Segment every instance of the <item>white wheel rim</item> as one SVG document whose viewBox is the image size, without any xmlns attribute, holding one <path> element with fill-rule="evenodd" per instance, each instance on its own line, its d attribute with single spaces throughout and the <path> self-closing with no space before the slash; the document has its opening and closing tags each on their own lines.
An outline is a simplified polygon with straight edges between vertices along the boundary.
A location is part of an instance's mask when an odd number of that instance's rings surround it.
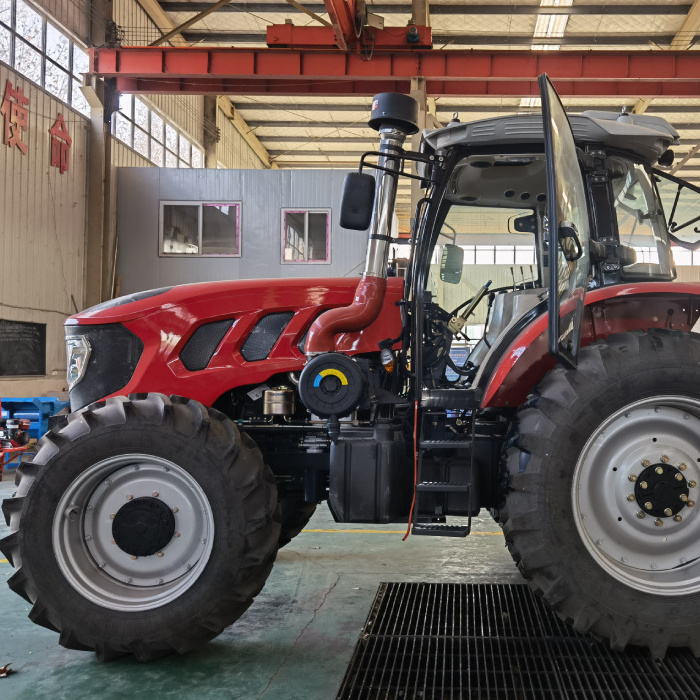
<svg viewBox="0 0 700 700">
<path fill-rule="evenodd" d="M 575 523 L 584 544 L 597 563 L 617 580 L 641 592 L 666 595 L 686 595 L 700 591 L 700 505 L 695 504 L 700 494 L 700 400 L 680 396 L 661 396 L 635 402 L 614 413 L 599 426 L 583 448 L 574 473 L 572 496 Z M 685 492 L 688 501 L 679 501 Z M 649 514 L 650 506 L 657 515 Z"/>
<path fill-rule="evenodd" d="M 142 454 L 129 454 L 108 458 L 93 465 L 80 474 L 66 490 L 57 507 L 52 528 L 53 547 L 58 565 L 69 584 L 86 599 L 105 608 L 122 611 L 148 610 L 165 605 L 182 595 L 201 575 L 212 551 L 214 532 L 214 522 L 209 501 L 196 480 L 183 468 L 163 458 Z M 157 552 L 144 556 L 135 556 L 120 548 L 114 540 L 112 526 L 120 510 L 137 499 L 156 501 L 161 511 L 167 510 L 174 527 L 173 535 Z"/>
</svg>

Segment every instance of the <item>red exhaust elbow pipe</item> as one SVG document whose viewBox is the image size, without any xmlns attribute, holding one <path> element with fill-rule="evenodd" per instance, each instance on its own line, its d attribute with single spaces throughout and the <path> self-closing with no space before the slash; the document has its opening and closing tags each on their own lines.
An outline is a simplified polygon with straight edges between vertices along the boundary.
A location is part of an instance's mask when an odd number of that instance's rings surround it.
<svg viewBox="0 0 700 700">
<path fill-rule="evenodd" d="M 309 329 L 305 351 L 308 356 L 335 351 L 335 337 L 341 333 L 358 331 L 364 329 L 376 320 L 380 312 L 384 300 L 387 283 L 386 278 L 363 276 L 356 289 L 353 302 L 348 306 L 329 310 L 317 318 Z"/>
</svg>

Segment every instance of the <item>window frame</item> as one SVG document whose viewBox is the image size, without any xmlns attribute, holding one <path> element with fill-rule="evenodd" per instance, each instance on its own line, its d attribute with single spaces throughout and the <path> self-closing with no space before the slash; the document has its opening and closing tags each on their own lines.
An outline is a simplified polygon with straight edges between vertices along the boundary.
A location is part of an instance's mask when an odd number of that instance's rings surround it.
<svg viewBox="0 0 700 700">
<path fill-rule="evenodd" d="M 307 265 L 328 265 L 332 264 L 331 247 L 332 219 L 332 212 L 331 208 L 322 208 L 312 207 L 308 208 L 292 207 L 286 207 L 281 209 L 281 252 L 280 259 L 282 265 L 292 265 L 296 264 Z M 289 260 L 285 260 L 285 252 L 287 236 L 286 221 L 286 215 L 290 213 L 295 214 L 304 214 L 304 253 L 305 259 Z M 326 259 L 322 260 L 310 260 L 307 258 L 308 252 L 308 226 L 309 214 L 325 214 L 327 218 L 326 221 Z"/>
<path fill-rule="evenodd" d="M 229 201 L 225 202 L 212 200 L 159 200 L 159 225 L 158 248 L 158 258 L 191 258 L 195 259 L 208 258 L 242 258 L 242 222 L 241 218 L 242 210 L 242 201 Z M 167 253 L 163 251 L 164 237 L 163 233 L 164 221 L 164 206 L 198 206 L 198 212 L 197 253 Z M 201 252 L 203 248 L 202 242 L 203 230 L 203 209 L 205 205 L 216 206 L 234 206 L 236 210 L 236 253 L 205 253 Z"/>
<path fill-rule="evenodd" d="M 203 148 L 162 113 L 152 107 L 150 103 L 140 95 L 128 94 L 128 110 L 121 106 L 112 114 L 110 129 L 112 136 L 157 167 L 164 168 L 187 168 L 204 169 L 204 152 Z M 138 124 L 136 120 L 136 103 L 137 99 L 147 110 L 147 127 L 145 128 Z M 129 125 L 129 139 L 125 140 L 118 134 L 117 123 L 121 119 Z M 145 135 L 147 142 L 146 154 L 135 147 L 137 132 Z M 154 114 L 162 123 L 160 138 L 153 134 L 153 118 Z M 187 148 L 190 158 L 189 162 L 180 157 L 180 149 L 183 141 L 187 143 Z M 168 144 L 168 128 L 175 133 L 176 143 L 174 151 Z M 153 151 L 154 142 L 162 149 L 162 159 L 159 161 L 154 158 Z M 192 165 L 195 149 L 199 154 L 199 165 Z M 174 157 L 176 165 L 168 165 L 168 156 Z"/>
<path fill-rule="evenodd" d="M 90 107 L 81 92 L 80 98 L 84 106 L 83 110 L 74 104 L 74 90 L 80 88 L 80 75 L 75 73 L 75 48 L 87 55 L 88 49 L 81 42 L 77 41 L 71 33 L 54 21 L 51 16 L 32 4 L 23 0 L 24 4 L 41 19 L 41 26 L 38 46 L 20 34 L 17 27 L 17 0 L 9 0 L 10 10 L 10 24 L 0 21 L 0 27 L 9 32 L 9 60 L 6 64 L 12 71 L 23 79 L 39 87 L 48 95 L 63 105 L 86 118 L 90 118 Z M 39 79 L 35 80 L 15 65 L 17 54 L 17 42 L 21 42 L 34 51 L 38 53 L 41 62 Z M 48 54 L 48 30 L 49 26 L 68 41 L 68 50 L 67 67 L 52 58 Z M 46 84 L 47 65 L 65 75 L 67 82 L 67 94 L 65 100 L 53 92 Z"/>
</svg>

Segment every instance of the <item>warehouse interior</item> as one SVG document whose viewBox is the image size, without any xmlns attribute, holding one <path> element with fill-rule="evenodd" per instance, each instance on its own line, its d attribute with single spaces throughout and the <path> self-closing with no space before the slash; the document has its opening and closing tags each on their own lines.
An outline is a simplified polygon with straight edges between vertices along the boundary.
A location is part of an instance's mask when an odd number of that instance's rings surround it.
<svg viewBox="0 0 700 700">
<path fill-rule="evenodd" d="M 700 574 L 693 492 L 700 480 L 700 52 L 700 0 L 515 0 L 511 3 L 434 0 L 0 0 L 0 501 L 0 572 L 9 585 L 0 584 L 0 698 L 126 697 L 279 698 L 579 698 L 694 697 L 700 694 Z M 213 579 L 222 523 L 232 532 L 242 516 L 246 527 L 226 540 L 249 574 L 235 574 L 248 603 L 221 592 L 221 608 L 240 606 L 225 626 L 211 611 L 181 618 L 191 630 L 163 643 L 149 622 L 128 643 L 92 638 L 57 622 L 76 590 L 89 606 L 112 608 L 126 631 L 133 610 L 179 615 L 177 592 Z M 580 549 L 603 573 L 589 585 L 591 600 L 633 589 L 629 610 L 600 612 L 590 600 L 571 612 L 571 587 L 553 563 L 557 550 Z M 217 515 L 221 484 L 198 477 L 217 450 L 243 474 L 226 487 L 240 500 Z M 152 561 L 149 577 L 122 593 L 124 568 L 96 543 L 99 531 L 134 562 Z M 352 200 L 367 216 L 365 224 L 349 225 L 347 174 L 373 174 L 371 198 Z M 372 319 L 328 332 L 322 316 L 378 300 Z M 570 121 L 579 190 L 560 184 L 568 149 L 558 105 Z M 327 409 L 314 390 L 340 396 L 355 371 L 364 388 L 344 409 Z M 543 486 L 532 470 L 540 450 L 552 473 L 575 469 L 574 484 Z M 173 537 L 189 548 L 185 574 L 157 567 Z M 138 501 L 157 520 L 150 545 L 126 523 Z M 55 548 L 60 580 L 32 561 L 32 542 Z M 558 498 L 574 500 L 576 547 L 557 534 L 564 519 Z M 559 216 L 559 265 L 548 265 L 551 215 Z M 93 454 L 103 461 L 85 470 L 85 486 L 70 469 Z M 119 453 L 117 436 L 129 434 L 140 462 Z M 488 183 L 521 167 L 516 189 Z M 119 577 L 119 585 L 88 590 L 98 576 Z M 52 608 L 41 590 L 72 591 Z M 112 480 L 129 495 L 113 511 Z M 645 622 L 628 623 L 654 596 Z M 107 514 L 113 523 L 92 525 L 90 512 Z M 113 434 L 98 450 L 90 433 Z M 409 101 L 377 102 L 392 92 Z M 85 371 L 104 376 L 88 387 Z"/>
</svg>

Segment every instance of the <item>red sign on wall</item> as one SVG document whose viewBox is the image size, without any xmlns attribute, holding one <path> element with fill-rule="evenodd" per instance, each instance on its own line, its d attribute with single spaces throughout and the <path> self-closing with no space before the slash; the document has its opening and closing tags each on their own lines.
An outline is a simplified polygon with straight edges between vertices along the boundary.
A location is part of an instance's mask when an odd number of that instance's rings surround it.
<svg viewBox="0 0 700 700">
<path fill-rule="evenodd" d="M 51 166 L 59 168 L 61 175 L 69 170 L 69 162 L 70 148 L 72 144 L 72 139 L 69 134 L 65 125 L 62 113 L 59 113 L 55 122 L 49 131 L 51 138 Z"/>
<path fill-rule="evenodd" d="M 0 108 L 0 112 L 4 117 L 4 132 L 3 143 L 11 148 L 16 146 L 22 153 L 26 155 L 28 149 L 27 144 L 22 141 L 22 132 L 28 129 L 28 110 L 29 98 L 24 95 L 20 86 L 13 90 L 11 82 L 7 79 L 4 97 Z"/>
</svg>

